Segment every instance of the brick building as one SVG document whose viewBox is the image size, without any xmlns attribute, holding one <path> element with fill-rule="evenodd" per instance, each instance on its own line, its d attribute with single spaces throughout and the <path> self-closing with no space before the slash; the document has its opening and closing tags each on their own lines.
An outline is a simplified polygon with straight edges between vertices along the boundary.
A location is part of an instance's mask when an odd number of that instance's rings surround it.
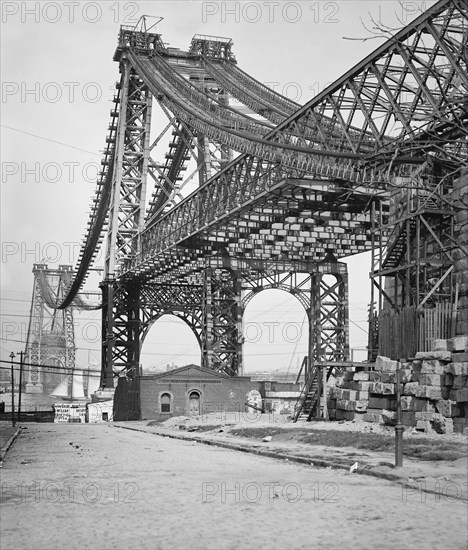
<svg viewBox="0 0 468 550">
<path fill-rule="evenodd" d="M 164 420 L 173 416 L 192 416 L 221 411 L 246 411 L 247 394 L 252 390 L 258 390 L 258 383 L 251 381 L 250 377 L 232 377 L 193 365 L 189 365 L 167 372 L 154 375 L 141 375 L 140 380 L 140 397 L 141 419 Z M 114 400 L 119 399 L 127 400 L 126 392 L 117 391 Z M 117 409 L 121 408 L 117 402 Z"/>
</svg>

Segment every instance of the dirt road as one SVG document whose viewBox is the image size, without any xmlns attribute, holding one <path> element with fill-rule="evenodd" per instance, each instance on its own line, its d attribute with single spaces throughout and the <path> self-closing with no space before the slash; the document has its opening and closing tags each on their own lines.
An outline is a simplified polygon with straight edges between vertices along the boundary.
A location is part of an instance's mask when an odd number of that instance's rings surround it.
<svg viewBox="0 0 468 550">
<path fill-rule="evenodd" d="M 29 424 L 9 451 L 1 473 L 1 544 L 2 549 L 176 549 L 344 549 L 466 549 L 467 519 L 466 503 L 454 499 L 456 492 L 467 488 L 441 487 L 438 495 L 399 486 L 383 480 L 294 464 L 185 441 L 172 440 L 145 433 L 125 430 L 110 425 L 70 424 Z"/>
</svg>

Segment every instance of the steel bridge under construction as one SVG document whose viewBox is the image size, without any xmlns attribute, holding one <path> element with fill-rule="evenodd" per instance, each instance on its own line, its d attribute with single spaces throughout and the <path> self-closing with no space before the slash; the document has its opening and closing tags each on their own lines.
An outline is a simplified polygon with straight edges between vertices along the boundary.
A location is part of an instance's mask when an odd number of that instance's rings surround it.
<svg viewBox="0 0 468 550">
<path fill-rule="evenodd" d="M 239 68 L 230 38 L 195 35 L 187 50 L 168 47 L 144 15 L 135 27 L 121 26 L 114 58 L 119 68 L 101 170 L 77 266 L 58 270 L 60 292 L 52 292 L 44 266 L 35 266 L 36 301 L 58 311 L 102 307 L 102 391 L 112 391 L 117 375 L 136 380 L 139 369 L 141 343 L 153 322 L 170 312 L 188 324 L 200 344 L 202 366 L 234 376 L 242 372 L 242 317 L 248 301 L 263 289 L 281 289 L 294 295 L 305 308 L 309 325 L 309 370 L 316 362 L 339 363 L 349 361 L 347 268 L 342 258 L 372 251 L 372 308 L 370 315 L 369 359 L 379 350 L 379 318 L 383 309 L 397 313 L 403 308 L 429 308 L 443 302 L 462 304 L 465 288 L 457 265 L 457 216 L 461 209 L 448 200 L 466 170 L 468 159 L 468 5 L 462 0 L 441 0 L 408 25 L 302 107 L 265 86 Z M 101 244 L 106 249 L 101 305 L 89 305 L 82 297 L 82 288 Z M 28 339 L 29 363 L 39 363 L 38 337 Z M 167 118 L 167 124 L 152 128 L 156 103 Z M 31 385 L 40 378 L 40 366 L 32 368 Z M 164 158 L 154 158 L 160 144 L 167 144 Z M 68 365 L 74 352 L 68 339 Z M 185 191 L 196 180 L 196 189 L 187 195 Z"/>
</svg>

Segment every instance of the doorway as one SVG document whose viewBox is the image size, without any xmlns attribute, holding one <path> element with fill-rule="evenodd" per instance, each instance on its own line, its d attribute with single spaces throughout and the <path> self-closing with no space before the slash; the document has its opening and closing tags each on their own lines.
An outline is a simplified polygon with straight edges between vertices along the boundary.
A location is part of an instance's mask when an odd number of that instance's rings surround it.
<svg viewBox="0 0 468 550">
<path fill-rule="evenodd" d="M 197 391 L 192 391 L 189 395 L 189 415 L 192 416 L 196 416 L 200 414 L 200 393 Z"/>
</svg>

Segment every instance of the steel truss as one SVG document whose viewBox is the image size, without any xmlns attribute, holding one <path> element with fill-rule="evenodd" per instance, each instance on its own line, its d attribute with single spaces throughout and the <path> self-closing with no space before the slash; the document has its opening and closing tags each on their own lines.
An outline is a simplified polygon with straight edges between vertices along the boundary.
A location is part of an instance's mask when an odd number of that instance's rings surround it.
<svg viewBox="0 0 468 550">
<path fill-rule="evenodd" d="M 117 374 L 135 376 L 138 371 L 141 346 L 152 324 L 163 315 L 170 314 L 182 319 L 191 329 L 200 345 L 202 365 L 232 375 L 237 374 L 239 362 L 241 357 L 239 331 L 241 325 L 240 310 L 240 289 L 236 274 L 232 269 L 220 267 L 217 262 L 208 262 L 203 274 L 203 285 L 133 284 L 114 284 L 110 289 L 108 284 L 103 285 L 103 299 L 107 305 L 113 302 L 112 315 L 112 332 L 109 331 L 109 324 L 105 323 L 106 337 L 103 342 L 103 364 L 112 367 L 103 370 L 101 383 L 105 388 L 113 387 L 113 377 Z M 112 294 L 112 302 L 108 296 Z"/>
<path fill-rule="evenodd" d="M 280 289 L 294 295 L 304 307 L 308 318 L 309 358 L 311 364 L 316 361 L 346 361 L 349 355 L 347 285 L 347 266 L 330 255 L 322 262 L 283 262 L 239 261 L 220 256 L 204 259 L 204 269 L 198 274 L 199 284 L 167 284 L 145 283 L 138 284 L 116 283 L 111 288 L 113 308 L 112 313 L 112 333 L 108 332 L 103 344 L 103 365 L 112 365 L 112 370 L 103 370 L 102 387 L 113 388 L 113 378 L 118 375 L 134 379 L 138 376 L 141 346 L 152 324 L 163 315 L 171 314 L 183 320 L 191 329 L 200 345 L 202 366 L 231 375 L 242 374 L 242 350 L 243 346 L 242 321 L 246 306 L 255 295 L 266 289 Z M 108 300 L 109 285 L 103 284 L 104 300 Z"/>
<path fill-rule="evenodd" d="M 388 223 L 383 223 L 382 213 L 375 208 L 373 214 L 372 287 L 370 332 L 372 336 L 369 342 L 370 358 L 376 357 L 377 349 L 383 348 L 378 343 L 382 313 L 386 316 L 393 312 L 395 330 L 400 331 L 399 323 L 409 323 L 408 317 L 398 317 L 401 312 L 412 310 L 418 318 L 412 321 L 417 328 L 422 324 L 425 311 L 438 309 L 438 317 L 431 329 L 433 338 L 448 338 L 454 335 L 456 330 L 456 314 L 459 303 L 459 274 L 455 268 L 457 259 L 468 255 L 463 243 L 466 238 L 466 227 L 456 223 L 460 213 L 466 210 L 466 205 L 459 193 L 464 185 L 460 170 L 449 170 L 431 163 L 423 166 L 418 178 L 400 180 L 399 185 L 392 193 Z M 424 345 L 421 334 L 427 329 L 418 328 L 420 334 L 415 336 L 419 346 Z M 443 319 L 447 313 L 450 319 Z"/>
<path fill-rule="evenodd" d="M 61 266 L 57 269 L 49 269 L 43 264 L 35 264 L 33 268 L 34 278 L 33 293 L 25 353 L 27 373 L 26 393 L 42 393 L 52 391 L 63 379 L 72 374 L 75 366 L 75 349 L 73 315 L 74 309 L 73 305 L 64 310 L 58 310 L 48 305 L 48 302 L 56 303 L 62 301 L 66 293 L 67 277 L 71 272 L 73 266 Z"/>
<path fill-rule="evenodd" d="M 418 179 L 400 181 L 401 187 L 393 192 L 388 223 L 382 223 L 381 212 L 374 211 L 373 223 L 374 244 L 372 262 L 374 267 L 371 277 L 375 288 L 379 291 L 377 307 L 379 311 L 385 306 L 398 310 L 405 306 L 414 306 L 421 307 L 445 300 L 450 300 L 454 293 L 453 277 L 449 277 L 453 270 L 453 250 L 457 248 L 454 229 L 454 217 L 455 211 L 450 200 L 450 194 L 453 189 L 454 173 L 436 177 L 423 174 Z"/>
<path fill-rule="evenodd" d="M 278 271 L 258 273 L 253 276 L 244 271 L 243 288 L 245 293 L 242 303 L 244 312 L 248 303 L 258 292 L 268 289 L 279 289 L 287 292 L 295 296 L 304 308 L 308 318 L 309 334 L 309 351 L 308 355 L 311 362 L 324 360 L 331 361 L 347 361 L 349 356 L 348 309 L 348 288 L 347 265 L 338 261 L 330 254 L 324 262 L 309 265 L 305 262 L 297 265 L 297 271 L 280 272 Z"/>
<path fill-rule="evenodd" d="M 121 374 L 133 378 L 137 376 L 139 371 L 141 346 L 150 328 L 162 315 L 171 314 L 183 320 L 193 331 L 201 348 L 203 335 L 203 316 L 202 311 L 203 287 L 194 285 L 163 285 L 147 283 L 141 284 L 124 284 L 114 283 L 113 285 L 103 284 L 103 300 L 107 309 L 112 303 L 112 325 L 104 323 L 105 336 L 103 340 L 102 357 L 102 364 L 108 367 L 102 371 L 101 386 L 107 388 L 114 388 L 114 376 Z"/>
</svg>

